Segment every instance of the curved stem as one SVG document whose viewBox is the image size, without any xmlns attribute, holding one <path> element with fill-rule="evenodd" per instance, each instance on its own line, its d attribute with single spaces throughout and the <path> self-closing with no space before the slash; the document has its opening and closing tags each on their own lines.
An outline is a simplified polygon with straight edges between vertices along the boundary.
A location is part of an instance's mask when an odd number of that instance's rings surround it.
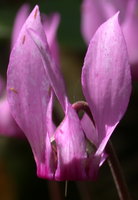
<svg viewBox="0 0 138 200">
<path fill-rule="evenodd" d="M 106 148 L 106 151 L 109 156 L 107 160 L 109 166 L 114 180 L 114 184 L 115 183 L 119 198 L 121 199 L 119 200 L 131 200 L 130 193 L 129 195 L 127 184 L 126 186 L 126 182 L 123 174 L 121 168 L 120 164 L 114 149 L 112 144 L 111 141 L 109 141 Z"/>
<path fill-rule="evenodd" d="M 114 180 L 114 184 L 115 183 L 119 198 L 121 199 L 119 200 L 131 200 L 130 194 L 129 194 L 127 185 L 121 169 L 119 161 L 112 145 L 110 141 L 109 141 L 106 147 L 106 151 L 109 156 L 107 160 Z M 88 115 L 94 124 L 95 125 L 93 117 L 89 107 L 87 103 L 83 101 L 78 101 L 72 105 L 74 109 L 75 109 L 77 113 L 81 110 L 85 111 Z"/>
<path fill-rule="evenodd" d="M 83 101 L 79 101 L 75 102 L 73 105 L 72 103 L 72 107 L 76 110 L 77 113 L 81 110 L 85 111 L 92 121 L 95 126 L 95 123 L 91 112 L 87 102 Z"/>
</svg>

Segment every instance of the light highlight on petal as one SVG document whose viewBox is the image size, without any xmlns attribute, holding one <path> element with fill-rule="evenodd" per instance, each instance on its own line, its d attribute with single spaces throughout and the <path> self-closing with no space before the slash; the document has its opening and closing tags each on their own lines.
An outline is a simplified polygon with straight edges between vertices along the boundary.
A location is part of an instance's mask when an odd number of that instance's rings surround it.
<svg viewBox="0 0 138 200">
<path fill-rule="evenodd" d="M 48 103 L 50 99 L 49 91 L 50 87 L 49 81 L 44 69 L 40 55 L 38 49 L 28 34 L 27 29 L 32 28 L 38 32 L 47 46 L 45 35 L 41 21 L 39 10 L 38 6 L 36 6 L 28 18 L 23 26 L 16 43 L 11 53 L 7 76 L 7 91 L 8 99 L 11 109 L 12 114 L 18 124 L 25 134 L 29 141 L 31 145 L 34 154 L 40 162 L 45 162 L 45 149 L 46 125 L 45 123 L 46 119 L 46 112 Z"/>
<path fill-rule="evenodd" d="M 100 27 L 92 39 L 88 48 L 86 55 L 82 72 L 82 81 L 83 91 L 87 101 L 90 107 L 96 126 L 98 133 L 98 142 L 100 146 L 98 150 L 99 155 L 103 151 L 106 144 L 111 134 L 123 115 L 126 110 L 128 103 L 130 95 L 131 89 L 131 84 L 130 67 L 128 63 L 128 57 L 126 45 L 124 39 L 122 32 L 118 23 L 118 14 L 117 14 L 111 18 Z"/>
</svg>

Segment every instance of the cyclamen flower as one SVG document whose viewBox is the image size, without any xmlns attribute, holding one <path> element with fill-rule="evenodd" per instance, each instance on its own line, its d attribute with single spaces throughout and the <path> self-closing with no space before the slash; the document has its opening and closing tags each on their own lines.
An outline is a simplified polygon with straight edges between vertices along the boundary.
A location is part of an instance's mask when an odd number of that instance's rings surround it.
<svg viewBox="0 0 138 200">
<path fill-rule="evenodd" d="M 1 93 L 2 89 L 2 85 L 4 85 L 4 82 L 1 78 L 0 80 L 0 135 L 17 137 L 24 138 L 24 135 L 17 125 L 15 121 L 10 112 L 9 103 L 8 105 L 6 94 L 6 90 L 5 92 L 3 91 L 4 94 L 2 95 Z M 47 16 L 43 14 L 43 24 L 46 36 L 47 36 L 48 43 L 50 47 L 50 49 L 58 65 L 59 65 L 60 62 L 59 57 L 59 49 L 57 40 L 56 35 L 60 20 L 60 17 L 58 13 L 54 13 L 49 16 Z M 28 4 L 24 4 L 19 10 L 16 16 L 13 28 L 11 44 L 11 50 L 15 44 L 21 29 L 23 25 L 29 14 L 29 6 Z"/>
<path fill-rule="evenodd" d="M 12 114 L 18 124 L 25 134 L 31 146 L 37 166 L 37 173 L 39 177 L 55 180 L 91 180 L 96 178 L 99 169 L 106 157 L 104 150 L 107 143 L 113 131 L 125 112 L 128 104 L 131 91 L 131 84 L 130 67 L 128 63 L 128 57 L 125 43 L 118 21 L 118 13 L 110 19 L 99 28 L 91 41 L 87 51 L 82 72 L 82 86 L 85 97 L 88 103 L 94 119 L 94 125 L 86 114 L 81 121 L 76 112 L 70 103 L 66 94 L 64 81 L 60 71 L 60 68 L 56 66 L 54 59 L 50 52 L 41 20 L 38 6 L 36 6 L 26 21 L 20 33 L 17 41 L 11 53 L 7 75 L 7 87 L 8 99 Z M 53 100 L 55 94 L 58 99 L 64 112 L 65 116 L 62 122 L 56 127 L 53 122 L 52 118 Z M 92 129 L 88 131 L 87 126 L 90 125 Z M 89 143 L 90 148 L 86 145 Z"/>
<path fill-rule="evenodd" d="M 129 57 L 129 61 L 131 65 L 131 71 L 133 79 L 138 79 L 138 36 L 137 38 L 138 32 L 138 16 L 137 14 L 138 4 L 137 0 L 129 0 L 125 1 L 125 0 L 120 1 L 96 0 L 83 0 L 83 2 L 81 8 L 81 29 L 83 37 L 86 43 L 89 44 L 91 38 L 96 31 L 98 27 L 110 17 L 116 13 L 119 9 L 121 12 L 121 24 L 124 35 L 127 45 Z"/>
</svg>

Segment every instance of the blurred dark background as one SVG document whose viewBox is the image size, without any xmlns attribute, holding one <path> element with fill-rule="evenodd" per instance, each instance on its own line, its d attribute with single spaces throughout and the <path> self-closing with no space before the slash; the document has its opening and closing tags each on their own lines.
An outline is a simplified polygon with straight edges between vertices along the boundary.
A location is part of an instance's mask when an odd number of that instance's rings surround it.
<svg viewBox="0 0 138 200">
<path fill-rule="evenodd" d="M 64 192 L 65 183 L 63 182 L 59 183 L 51 182 L 37 178 L 35 170 L 35 164 L 31 150 L 29 145 L 26 141 L 14 138 L 7 138 L 0 135 L 0 200 L 17 200 L 56 199 L 65 199 Z M 71 102 L 78 100 L 83 99 L 80 82 L 81 70 L 86 49 L 85 44 L 81 36 L 80 27 L 80 8 L 81 0 L 71 0 L 67 1 L 63 0 L 42 0 L 38 1 L 34 0 L 26 1 L 26 2 L 30 4 L 32 9 L 36 3 L 40 6 L 40 11 L 47 14 L 55 11 L 61 13 L 61 21 L 58 33 L 58 39 L 60 47 L 61 63 L 62 70 L 64 75 L 67 89 Z M 138 123 L 137 119 L 138 111 L 138 84 L 135 80 L 133 84 L 133 90 L 130 103 L 127 111 L 124 117 L 114 132 L 111 139 L 113 143 L 121 164 L 129 189 L 134 200 L 138 199 L 138 134 Z M 95 182 L 68 182 L 68 193 L 66 198 L 71 200 L 76 199 L 88 200 L 91 199 L 97 200 L 106 199 L 118 200 L 118 198 L 114 184 L 107 163 L 105 163 L 100 170 L 99 179 Z M 8 63 L 10 51 L 10 43 L 12 27 L 16 13 L 20 7 L 25 1 L 21 0 L 6 0 L 4 1 L 0 1 L 0 73 L 6 79 L 6 71 Z"/>
</svg>

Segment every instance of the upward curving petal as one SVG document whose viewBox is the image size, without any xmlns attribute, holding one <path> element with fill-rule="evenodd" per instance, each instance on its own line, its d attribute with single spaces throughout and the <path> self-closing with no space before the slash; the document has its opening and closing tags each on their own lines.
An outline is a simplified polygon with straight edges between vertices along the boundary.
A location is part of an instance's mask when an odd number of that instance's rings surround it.
<svg viewBox="0 0 138 200">
<path fill-rule="evenodd" d="M 137 12 L 138 6 L 138 2 L 135 0 L 129 0 L 128 5 L 126 12 L 126 17 L 124 23 L 122 25 L 123 31 L 127 45 L 128 49 L 129 58 L 130 64 L 134 64 L 138 63 L 138 16 Z"/>
<path fill-rule="evenodd" d="M 5 83 L 2 77 L 0 75 L 0 99 L 4 91 L 5 87 L 4 88 L 5 84 Z"/>
<path fill-rule="evenodd" d="M 11 114 L 9 105 L 7 101 L 7 99 L 8 98 L 4 97 L 0 100 L 0 135 L 11 137 L 25 138 L 24 134 L 23 133 L 18 126 L 13 118 Z"/>
<path fill-rule="evenodd" d="M 91 38 L 100 24 L 104 21 L 104 15 L 102 11 L 101 13 L 101 8 L 99 2 L 100 1 L 83 0 L 83 2 L 81 6 L 81 31 L 84 38 L 87 44 L 89 44 Z"/>
<path fill-rule="evenodd" d="M 122 32 L 118 23 L 118 13 L 106 22 L 99 28 L 94 36 L 91 41 L 87 51 L 82 72 L 82 85 L 84 94 L 92 112 L 98 133 L 98 139 L 100 147 L 99 147 L 98 151 L 100 154 L 103 150 L 111 134 L 123 115 L 126 110 L 128 104 L 131 91 L 131 84 L 130 67 L 128 63 L 128 57 L 126 45 L 124 39 Z"/>
<path fill-rule="evenodd" d="M 14 137 L 23 138 L 25 137 L 23 133 L 19 128 L 12 116 L 10 110 L 9 104 L 8 104 L 6 95 L 5 94 L 5 83 L 1 76 L 0 77 L 0 135 Z"/>
<path fill-rule="evenodd" d="M 57 129 L 55 133 L 55 139 L 57 150 L 57 158 L 58 162 L 57 165 L 57 169 L 55 173 L 55 179 L 58 180 L 81 180 L 86 179 L 85 162 L 87 157 L 86 150 L 86 144 L 84 135 L 81 126 L 80 121 L 75 111 L 69 103 L 67 107 L 67 112 L 64 119 Z"/>
<path fill-rule="evenodd" d="M 55 60 L 57 65 L 60 66 L 59 51 L 59 47 L 57 39 L 57 32 L 60 21 L 60 15 L 58 13 L 54 13 L 48 16 L 44 15 L 43 16 L 43 24 L 45 32 L 47 39 L 50 49 L 51 52 L 53 57 Z"/>
<path fill-rule="evenodd" d="M 38 49 L 28 34 L 27 29 L 32 28 L 40 35 L 46 46 L 46 40 L 44 31 L 42 25 L 38 5 L 33 10 L 23 26 L 16 43 L 11 53 L 10 58 L 7 75 L 7 93 L 8 99 L 11 109 L 12 114 L 15 119 L 17 123 L 23 131 L 28 139 L 31 145 L 34 154 L 38 161 L 44 163 L 45 161 L 45 146 L 46 130 L 47 132 L 46 125 L 46 113 L 48 104 L 50 100 L 50 86 L 49 81 L 44 69 L 40 54 Z"/>
<path fill-rule="evenodd" d="M 88 45 L 92 37 L 96 31 L 98 27 L 116 12 L 116 8 L 114 4 L 107 0 L 83 0 L 83 2 L 81 8 L 81 31 L 85 41 Z"/>
<path fill-rule="evenodd" d="M 94 125 L 93 123 L 87 114 L 84 114 L 81 120 L 81 124 L 84 132 L 88 140 L 92 141 L 90 142 L 93 143 L 97 148 L 98 142 L 98 137 L 97 130 Z"/>
<path fill-rule="evenodd" d="M 28 29 L 28 33 L 29 33 L 32 40 L 40 52 L 41 57 L 45 71 L 48 76 L 50 83 L 61 105 L 65 113 L 66 111 L 68 99 L 66 93 L 64 81 L 59 67 L 57 67 L 49 51 L 49 50 L 43 42 L 43 41 L 40 35 L 38 35 L 36 31 L 33 29 Z"/>
</svg>

